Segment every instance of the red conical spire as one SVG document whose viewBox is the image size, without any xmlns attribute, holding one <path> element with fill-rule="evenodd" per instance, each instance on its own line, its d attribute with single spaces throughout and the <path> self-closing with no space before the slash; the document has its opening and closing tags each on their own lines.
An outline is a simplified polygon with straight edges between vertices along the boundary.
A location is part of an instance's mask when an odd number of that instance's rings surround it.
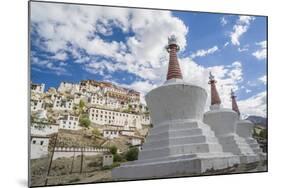
<svg viewBox="0 0 281 188">
<path fill-rule="evenodd" d="M 178 62 L 177 55 L 177 50 L 178 52 L 180 48 L 179 47 L 177 44 L 176 38 L 173 34 L 172 36 L 168 38 L 168 46 L 166 48 L 168 52 L 169 53 L 170 53 L 169 65 L 168 67 L 167 80 L 173 79 L 174 78 L 178 79 L 182 79 L 182 75 L 180 67 Z"/>
<path fill-rule="evenodd" d="M 210 74 L 209 79 L 210 79 L 208 83 L 209 84 L 211 85 L 211 105 L 219 105 L 221 104 L 221 100 L 217 91 L 215 83 L 216 83 L 216 79 L 215 81 L 214 77 L 210 71 L 210 73 L 209 76 Z"/>
<path fill-rule="evenodd" d="M 232 89 L 231 88 L 231 92 L 232 106 L 232 110 L 237 112 L 238 116 L 239 118 L 240 116 L 240 112 L 236 101 L 236 97 Z"/>
</svg>

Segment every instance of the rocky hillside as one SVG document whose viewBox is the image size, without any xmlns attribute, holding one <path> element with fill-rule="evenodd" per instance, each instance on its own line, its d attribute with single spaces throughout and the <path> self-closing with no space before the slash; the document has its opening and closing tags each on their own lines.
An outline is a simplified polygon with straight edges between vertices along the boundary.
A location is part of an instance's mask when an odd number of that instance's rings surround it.
<svg viewBox="0 0 281 188">
<path fill-rule="evenodd" d="M 247 119 L 248 120 L 255 124 L 255 125 L 259 125 L 264 127 L 267 128 L 267 118 L 266 118 L 259 116 L 251 116 L 247 117 Z"/>
</svg>

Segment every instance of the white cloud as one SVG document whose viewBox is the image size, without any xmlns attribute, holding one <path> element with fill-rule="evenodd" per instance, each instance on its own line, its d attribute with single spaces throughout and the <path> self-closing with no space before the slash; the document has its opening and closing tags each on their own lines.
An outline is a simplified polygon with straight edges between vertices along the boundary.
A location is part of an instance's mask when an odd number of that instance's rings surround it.
<svg viewBox="0 0 281 188">
<path fill-rule="evenodd" d="M 166 11 L 120 8 L 84 6 L 80 5 L 52 4 L 33 2 L 31 8 L 32 31 L 36 30 L 40 37 L 38 44 L 40 48 L 47 52 L 54 53 L 53 57 L 62 60 L 67 57 L 63 56 L 58 52 L 65 52 L 72 56 L 75 63 L 82 63 L 83 68 L 90 72 L 97 73 L 103 73 L 105 69 L 111 68 L 115 71 L 126 71 L 142 78 L 157 79 L 158 75 L 154 70 L 160 70 L 165 65 L 168 56 L 164 47 L 167 43 L 167 39 L 169 35 L 174 34 L 177 36 L 179 45 L 183 50 L 187 45 L 186 36 L 189 28 L 179 19 L 173 16 L 170 11 Z M 106 35 L 111 35 L 113 27 L 121 29 L 125 35 L 130 29 L 131 34 L 121 41 L 102 40 L 102 36 Z M 110 62 L 115 62 L 119 64 L 112 66 L 108 66 L 92 65 L 96 62 L 94 57 L 99 56 Z"/>
<path fill-rule="evenodd" d="M 67 65 L 66 64 L 62 62 L 57 62 L 55 65 L 55 63 L 48 60 L 39 60 L 37 57 L 31 56 L 31 64 L 37 66 L 37 68 L 32 66 L 33 70 L 41 72 L 48 72 L 53 73 L 57 75 L 69 75 L 71 74 L 63 67 Z"/>
<path fill-rule="evenodd" d="M 249 89 L 246 89 L 245 92 L 248 93 L 249 93 L 253 91 Z"/>
<path fill-rule="evenodd" d="M 53 56 L 51 56 L 51 58 L 57 60 L 61 60 L 62 61 L 67 59 L 67 53 L 63 52 L 59 52 L 57 53 Z"/>
<path fill-rule="evenodd" d="M 265 75 L 261 77 L 260 76 L 259 81 L 261 81 L 265 86 L 267 82 L 267 76 Z"/>
<path fill-rule="evenodd" d="M 261 47 L 260 48 L 260 49 L 256 51 L 253 53 L 251 54 L 254 56 L 259 60 L 261 60 L 266 59 L 267 55 L 267 41 L 262 41 L 255 44 Z"/>
<path fill-rule="evenodd" d="M 246 33 L 249 28 L 250 24 L 250 22 L 254 20 L 256 18 L 249 16 L 239 16 L 239 19 L 235 22 L 237 23 L 233 26 L 233 30 L 230 34 L 231 41 L 233 45 L 240 45 L 240 41 L 239 41 L 241 36 L 245 33 Z"/>
<path fill-rule="evenodd" d="M 192 53 L 190 57 L 193 59 L 197 57 L 203 57 L 207 55 L 212 54 L 219 50 L 217 46 L 212 46 L 214 47 L 204 50 L 206 49 L 201 49 L 197 51 L 194 53 Z"/>
<path fill-rule="evenodd" d="M 240 48 L 239 46 L 238 48 L 238 52 L 244 52 L 249 50 L 249 45 L 244 45 L 244 46 Z"/>
<path fill-rule="evenodd" d="M 266 97 L 267 95 L 265 91 L 260 93 L 259 93 L 247 99 L 238 101 L 238 105 L 241 113 L 243 117 L 244 116 L 251 115 L 255 115 L 259 116 L 266 117 L 266 112 L 267 104 Z"/>
<path fill-rule="evenodd" d="M 229 44 L 229 42 L 225 42 L 224 47 L 224 48 L 228 46 Z"/>
<path fill-rule="evenodd" d="M 221 16 L 220 22 L 222 26 L 225 26 L 228 22 L 225 17 L 224 15 L 222 18 Z"/>
</svg>

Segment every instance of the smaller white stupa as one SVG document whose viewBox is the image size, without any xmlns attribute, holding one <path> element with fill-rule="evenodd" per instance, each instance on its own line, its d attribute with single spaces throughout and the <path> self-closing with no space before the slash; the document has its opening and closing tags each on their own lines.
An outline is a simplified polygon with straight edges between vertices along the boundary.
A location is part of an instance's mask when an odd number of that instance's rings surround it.
<svg viewBox="0 0 281 188">
<path fill-rule="evenodd" d="M 235 111 L 230 109 L 222 108 L 220 98 L 216 88 L 216 81 L 211 73 L 209 79 L 210 79 L 209 83 L 211 87 L 211 103 L 210 110 L 204 114 L 204 123 L 208 124 L 215 133 L 215 134 L 223 148 L 223 152 L 229 152 L 240 157 L 240 163 L 250 163 L 259 160 L 258 156 L 254 153 L 252 149 L 243 137 L 238 136 L 236 133 L 236 123 L 239 118 L 239 114 Z"/>
<path fill-rule="evenodd" d="M 241 137 L 245 139 L 246 141 L 250 146 L 255 154 L 257 154 L 260 158 L 260 160 L 266 160 L 267 156 L 262 150 L 260 147 L 260 146 L 256 140 L 252 137 L 253 133 L 254 125 L 251 121 L 247 120 L 243 120 L 239 119 L 236 123 L 236 133 Z M 240 116 L 240 112 L 238 106 L 236 102 L 236 97 L 233 91 L 231 90 L 232 107 Z"/>
</svg>

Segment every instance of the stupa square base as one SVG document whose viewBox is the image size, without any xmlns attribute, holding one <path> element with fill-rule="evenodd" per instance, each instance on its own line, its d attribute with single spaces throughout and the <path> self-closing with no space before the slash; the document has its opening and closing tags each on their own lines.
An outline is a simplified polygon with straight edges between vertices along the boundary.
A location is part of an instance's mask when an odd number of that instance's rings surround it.
<svg viewBox="0 0 281 188">
<path fill-rule="evenodd" d="M 253 163 L 259 161 L 260 161 L 260 159 L 259 155 L 241 155 L 240 158 L 240 162 L 243 164 Z"/>
<path fill-rule="evenodd" d="M 201 155 L 196 155 L 196 157 L 183 159 L 182 157 L 177 159 L 161 161 L 155 162 L 156 161 L 144 163 L 131 163 L 125 164 L 112 170 L 112 175 L 113 179 L 118 180 L 141 179 L 153 178 L 170 177 L 181 175 L 199 175 L 210 170 L 216 170 L 225 169 L 233 166 L 240 163 L 240 159 L 239 156 L 230 155 L 224 156 L 219 155 L 217 156 L 208 156 L 205 154 Z"/>
</svg>

